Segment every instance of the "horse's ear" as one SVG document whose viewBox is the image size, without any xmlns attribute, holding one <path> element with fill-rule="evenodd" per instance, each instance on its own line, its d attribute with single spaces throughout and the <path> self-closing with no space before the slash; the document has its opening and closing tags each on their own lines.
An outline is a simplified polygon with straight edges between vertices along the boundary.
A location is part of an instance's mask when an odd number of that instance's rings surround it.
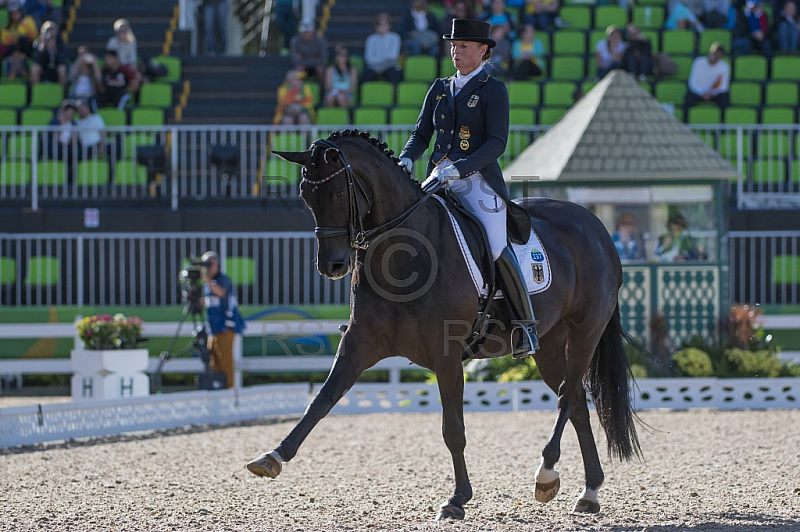
<svg viewBox="0 0 800 532">
<path fill-rule="evenodd" d="M 289 152 L 273 151 L 272 153 L 278 156 L 287 161 L 295 163 L 302 166 L 308 166 L 311 161 L 311 156 L 310 152 L 306 151 L 300 152 Z"/>
<path fill-rule="evenodd" d="M 334 163 L 339 161 L 339 156 L 340 154 L 338 150 L 333 148 L 327 148 L 324 154 L 324 161 L 327 163 Z"/>
</svg>

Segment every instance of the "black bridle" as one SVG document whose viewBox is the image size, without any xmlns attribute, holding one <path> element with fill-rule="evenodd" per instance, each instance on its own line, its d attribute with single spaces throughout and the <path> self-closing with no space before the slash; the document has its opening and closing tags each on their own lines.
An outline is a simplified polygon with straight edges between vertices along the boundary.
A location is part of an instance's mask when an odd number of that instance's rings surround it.
<svg viewBox="0 0 800 532">
<path fill-rule="evenodd" d="M 371 198 L 361 181 L 356 178 L 348 161 L 341 149 L 333 142 L 327 139 L 318 139 L 311 146 L 317 145 L 336 150 L 342 166 L 324 178 L 317 180 L 308 179 L 304 168 L 302 180 L 316 187 L 330 181 L 344 171 L 347 180 L 349 209 L 349 219 L 347 227 L 315 227 L 315 234 L 318 239 L 345 236 L 349 237 L 350 246 L 355 249 L 367 249 L 371 239 L 402 224 L 430 197 L 431 193 L 427 193 L 410 207 L 398 216 L 391 220 L 371 229 L 364 229 L 364 218 L 368 215 L 372 208 Z M 361 194 L 367 205 L 366 212 L 361 212 L 357 194 Z"/>
</svg>

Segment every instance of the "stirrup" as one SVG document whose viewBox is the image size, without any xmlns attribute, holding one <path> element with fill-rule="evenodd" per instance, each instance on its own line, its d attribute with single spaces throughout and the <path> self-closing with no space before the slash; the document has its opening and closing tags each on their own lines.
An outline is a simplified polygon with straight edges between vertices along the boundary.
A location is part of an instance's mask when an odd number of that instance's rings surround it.
<svg viewBox="0 0 800 532">
<path fill-rule="evenodd" d="M 511 334 L 512 344 L 512 357 L 515 359 L 524 359 L 535 354 L 536 351 L 540 348 L 538 336 L 535 323 L 517 323 Z M 514 342 L 514 332 L 520 330 L 518 342 Z"/>
</svg>

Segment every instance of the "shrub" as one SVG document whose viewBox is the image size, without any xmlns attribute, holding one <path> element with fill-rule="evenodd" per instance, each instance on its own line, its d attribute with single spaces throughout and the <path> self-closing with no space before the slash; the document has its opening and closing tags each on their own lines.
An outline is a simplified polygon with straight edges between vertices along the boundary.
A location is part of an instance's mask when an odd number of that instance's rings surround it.
<svg viewBox="0 0 800 532">
<path fill-rule="evenodd" d="M 725 356 L 730 363 L 730 367 L 736 374 L 732 376 L 741 377 L 776 377 L 780 376 L 784 368 L 782 363 L 775 354 L 767 350 L 752 351 L 736 348 L 725 349 Z"/>
<path fill-rule="evenodd" d="M 672 356 L 676 371 L 680 376 L 697 377 L 708 377 L 714 375 L 714 369 L 710 357 L 706 352 L 699 349 L 690 347 L 675 352 Z"/>
<path fill-rule="evenodd" d="M 86 350 L 100 350 L 133 349 L 138 347 L 143 342 L 142 333 L 143 322 L 137 317 L 126 317 L 120 313 L 113 316 L 105 315 L 92 316 L 84 318 L 76 323 L 79 338 L 83 343 Z"/>
</svg>

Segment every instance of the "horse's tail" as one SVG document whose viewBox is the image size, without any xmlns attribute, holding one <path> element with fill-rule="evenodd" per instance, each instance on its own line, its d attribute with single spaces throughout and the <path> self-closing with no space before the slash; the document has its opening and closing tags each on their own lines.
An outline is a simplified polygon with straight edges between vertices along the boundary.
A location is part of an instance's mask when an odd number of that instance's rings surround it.
<svg viewBox="0 0 800 532">
<path fill-rule="evenodd" d="M 641 451 L 634 423 L 635 418 L 629 393 L 630 366 L 624 346 L 623 340 L 635 342 L 631 336 L 622 329 L 618 304 L 601 338 L 589 369 L 587 379 L 598 416 L 607 436 L 609 454 L 623 460 L 629 460 L 635 455 L 641 458 Z"/>
</svg>

